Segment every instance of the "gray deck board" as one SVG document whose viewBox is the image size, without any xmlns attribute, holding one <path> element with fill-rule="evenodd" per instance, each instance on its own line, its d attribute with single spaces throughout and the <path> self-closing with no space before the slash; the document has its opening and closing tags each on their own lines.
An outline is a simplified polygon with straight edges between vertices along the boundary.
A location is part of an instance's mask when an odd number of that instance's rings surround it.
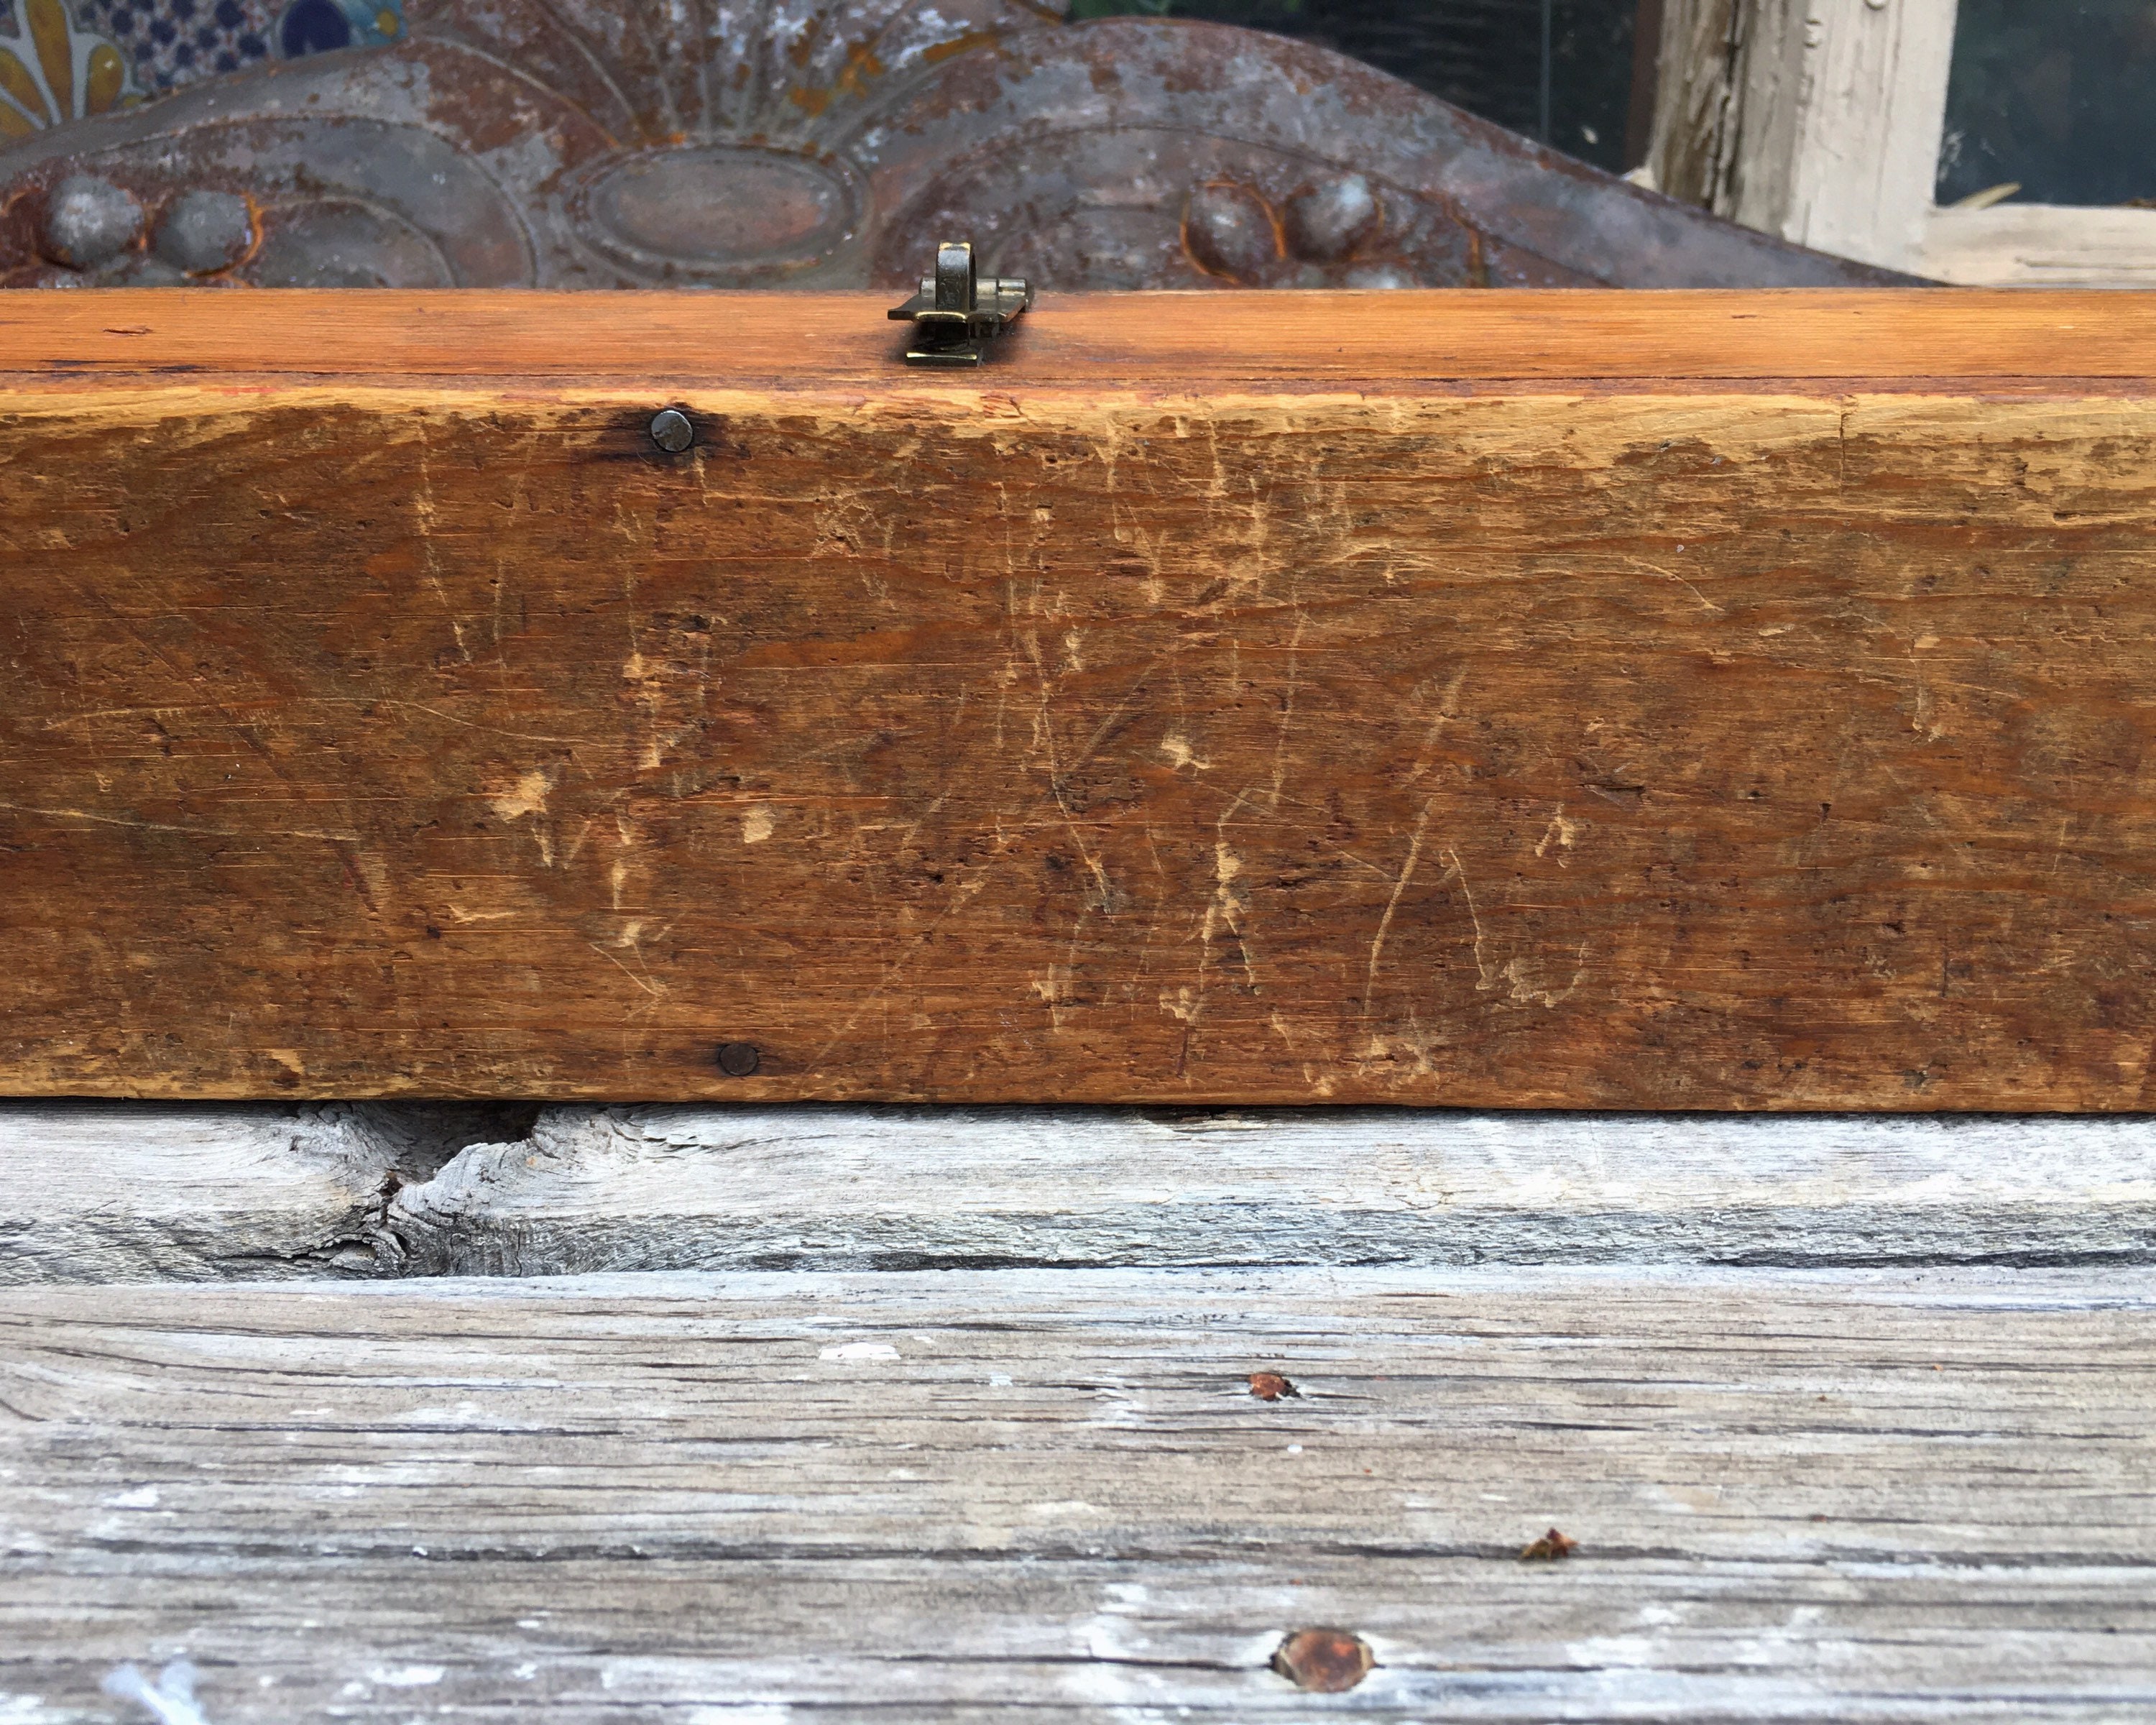
<svg viewBox="0 0 2156 1725">
<path fill-rule="evenodd" d="M 500 1117 L 374 1106 L 298 1109 L 0 1103 L 0 1283 L 430 1274 L 545 1275 L 634 1270 L 968 1266 L 1689 1262 L 1803 1266 L 1958 1263 L 2156 1264 L 2156 1126 L 2144 1120 L 1581 1116 L 1368 1110 L 1168 1114 L 1131 1111 L 808 1108 L 560 1108 L 503 1137 Z"/>
<path fill-rule="evenodd" d="M 1840 1271 L 1502 1268 L 825 1272 L 12 1289 L 0 1305 L 0 1720 L 26 1725 L 136 1718 L 97 1687 L 117 1664 L 192 1658 L 212 1725 L 301 1719 L 665 1722 L 984 1719 L 2143 1719 L 2156 1710 L 2156 1276 L 2142 1269 Z M 1361 1632 L 1379 1666 L 1350 1694 L 1304 1695 L 1265 1667 L 1283 1632 L 1317 1623 Z M 1522 1563 L 1520 1545 L 1553 1522 L 1582 1543 L 1565 1563 Z M 1255 1369 L 1285 1371 L 1304 1394 L 1267 1405 L 1246 1391 Z"/>
</svg>

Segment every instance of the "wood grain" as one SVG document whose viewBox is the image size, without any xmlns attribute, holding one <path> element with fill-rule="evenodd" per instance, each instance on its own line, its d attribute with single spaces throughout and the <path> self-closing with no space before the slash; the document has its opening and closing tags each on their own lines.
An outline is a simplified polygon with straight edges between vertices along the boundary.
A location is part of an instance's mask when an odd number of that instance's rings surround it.
<svg viewBox="0 0 2156 1725">
<path fill-rule="evenodd" d="M 1726 197 L 1726 182 L 1738 136 L 1734 124 L 1739 115 L 1735 74 L 1740 43 L 1736 27 L 1737 0 L 1661 0 L 1656 7 L 1656 70 L 1655 109 L 1645 162 L 1655 187 L 1681 202 L 1720 211 Z"/>
<path fill-rule="evenodd" d="M 2156 1266 L 2156 1141 L 2138 1120 L 1497 1114 L 1394 1109 L 1211 1111 L 703 1106 L 550 1109 L 531 1122 L 426 1104 L 274 1105 L 18 1102 L 0 1106 L 0 1284 L 439 1275 L 555 1276 L 603 1271 L 1487 1265 Z"/>
<path fill-rule="evenodd" d="M 1933 209 L 1925 225 L 1923 249 L 1914 263 L 1922 273 L 1942 280 L 2049 289 L 2061 285 L 2145 290 L 2156 285 L 2156 210 L 2132 208 L 2114 208 L 2008 203 L 1979 209 L 1943 208 Z"/>
<path fill-rule="evenodd" d="M 2156 805 L 2149 788 L 2153 313 L 2137 300 L 1918 295 L 1152 298 L 1043 306 L 988 372 L 938 381 L 891 367 L 870 303 L 774 301 L 56 295 L 41 367 L 25 310 L 5 307 L 0 509 L 0 956 L 13 976 L 0 1082 L 18 1093 L 1229 1102 L 1376 1101 L 1561 1106 L 2127 1110 L 2148 1104 Z M 698 420 L 698 446 L 662 457 L 642 428 L 670 400 Z M 244 327 L 285 360 L 225 371 Z M 714 1065 L 724 1041 L 758 1049 L 753 1077 Z M 334 373 L 400 315 L 410 333 Z"/>
<path fill-rule="evenodd" d="M 155 289 L 0 300 L 0 372 L 15 389 L 44 379 L 71 393 L 85 377 L 170 384 L 195 379 L 216 402 L 221 379 L 410 380 L 432 391 L 445 378 L 653 384 L 850 382 L 860 401 L 899 396 L 963 400 L 1010 385 L 1130 388 L 1173 398 L 1208 382 L 1281 385 L 1302 393 L 1317 379 L 1369 380 L 1391 390 L 1428 382 L 1706 383 L 1770 381 L 1844 382 L 1866 390 L 1948 381 L 2122 382 L 2143 393 L 2156 372 L 2156 302 L 2108 292 L 1859 290 L 1144 293 L 1047 295 L 979 373 L 947 377 L 896 368 L 905 335 L 883 316 L 891 295 L 855 293 L 585 293 L 252 290 L 239 299 L 217 290 Z"/>
<path fill-rule="evenodd" d="M 467 1716 L 621 1725 L 647 1720 L 1255 1719 L 2128 1720 L 2156 1710 L 2153 1290 L 2143 1272 L 1846 1276 L 1322 1271 L 613 1278 L 531 1284 L 12 1291 L 0 1307 L 0 1714 L 15 1725 L 108 1725 L 126 1716 L 97 1686 L 115 1666 L 191 1657 L 215 1725 Z M 1364 1635 L 1378 1667 L 1347 1697 L 1300 1695 L 1266 1665 L 1286 1631 L 1323 1624 Z M 1522 1564 L 1520 1548 L 1554 1522 L 1580 1547 L 1563 1563 Z M 1261 1404 L 1245 1381 L 1260 1368 L 1287 1374 L 1300 1397 Z"/>
</svg>

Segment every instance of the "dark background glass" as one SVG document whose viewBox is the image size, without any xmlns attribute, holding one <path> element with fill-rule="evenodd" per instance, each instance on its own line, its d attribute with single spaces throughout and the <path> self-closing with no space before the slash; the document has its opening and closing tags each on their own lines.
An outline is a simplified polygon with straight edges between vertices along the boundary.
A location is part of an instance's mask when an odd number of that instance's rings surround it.
<svg viewBox="0 0 2156 1725">
<path fill-rule="evenodd" d="M 1075 0 L 1073 18 L 1129 14 L 1209 19 L 1298 38 L 1360 59 L 1486 119 L 1532 136 L 1543 136 L 1544 85 L 1543 0 Z M 1561 151 L 1614 172 L 1628 167 L 1626 131 L 1632 92 L 1636 0 L 1549 0 L 1548 141 Z"/>
<path fill-rule="evenodd" d="M 2156 0 L 1960 0 L 1937 198 L 1946 204 L 2007 182 L 2021 182 L 2015 201 L 2100 206 L 2156 198 Z"/>
</svg>

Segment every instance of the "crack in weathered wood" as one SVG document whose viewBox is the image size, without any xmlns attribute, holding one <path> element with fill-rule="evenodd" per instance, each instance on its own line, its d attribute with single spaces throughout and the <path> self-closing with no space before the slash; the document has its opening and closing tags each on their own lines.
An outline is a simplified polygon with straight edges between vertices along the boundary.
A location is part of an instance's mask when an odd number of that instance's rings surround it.
<svg viewBox="0 0 2156 1725">
<path fill-rule="evenodd" d="M 0 1148 L 15 1177 L 0 1199 L 0 1282 L 267 1278 L 314 1275 L 565 1274 L 608 1270 L 884 1269 L 1677 1261 L 1791 1266 L 1951 1263 L 2101 1267 L 2156 1260 L 2156 1131 L 2140 1120 L 1994 1121 L 1485 1115 L 1391 1110 L 1163 1113 L 1112 1110 L 570 1107 L 523 1117 L 387 1106 L 300 1109 L 0 1104 Z"/>
</svg>

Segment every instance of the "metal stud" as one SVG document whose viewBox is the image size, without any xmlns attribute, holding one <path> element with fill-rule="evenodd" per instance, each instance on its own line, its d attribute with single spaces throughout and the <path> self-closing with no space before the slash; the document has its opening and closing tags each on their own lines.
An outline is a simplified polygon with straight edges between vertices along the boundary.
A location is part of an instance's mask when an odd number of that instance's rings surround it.
<svg viewBox="0 0 2156 1725">
<path fill-rule="evenodd" d="M 659 449 L 668 454 L 679 454 L 689 449 L 695 440 L 695 428 L 687 416 L 678 409 L 670 408 L 662 410 L 653 418 L 649 427 L 650 439 Z"/>
</svg>

